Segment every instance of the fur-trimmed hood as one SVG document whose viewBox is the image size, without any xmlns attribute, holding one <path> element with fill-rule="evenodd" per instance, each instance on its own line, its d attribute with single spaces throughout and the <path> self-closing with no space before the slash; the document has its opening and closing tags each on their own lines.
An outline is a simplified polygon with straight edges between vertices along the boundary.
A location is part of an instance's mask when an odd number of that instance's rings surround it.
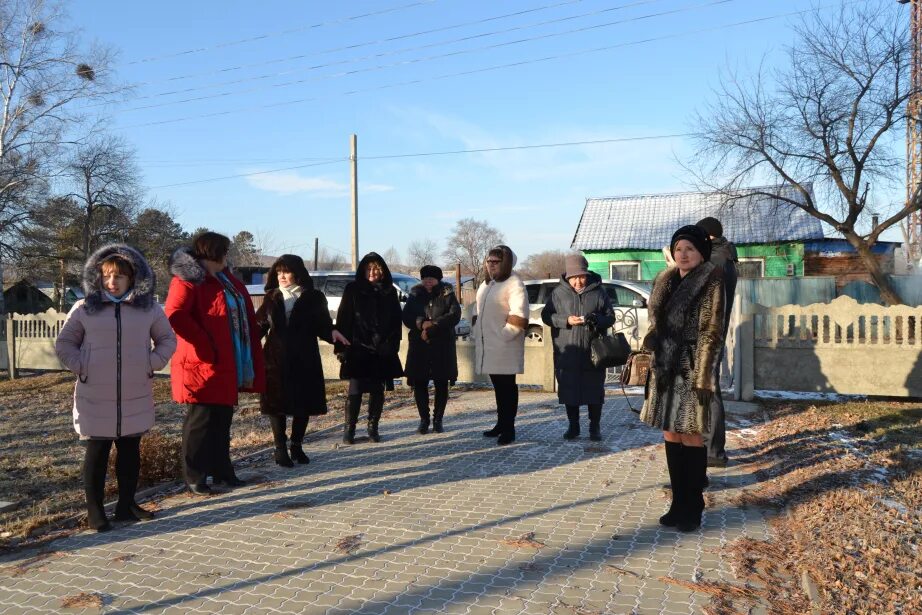
<svg viewBox="0 0 922 615">
<path fill-rule="evenodd" d="M 207 272 L 198 260 L 194 258 L 191 248 L 187 247 L 181 247 L 174 251 L 169 260 L 168 264 L 170 273 L 178 278 L 196 285 L 201 284 L 207 275 Z"/>
<path fill-rule="evenodd" d="M 489 256 L 490 252 L 499 252 L 503 255 L 498 275 L 493 279 L 498 282 L 504 281 L 510 277 L 517 262 L 517 256 L 508 246 L 501 244 L 490 249 L 487 256 L 484 260 L 484 267 L 485 277 L 487 280 L 491 279 L 486 264 L 486 260 Z"/>
<path fill-rule="evenodd" d="M 85 297 L 84 305 L 87 311 L 91 313 L 97 311 L 108 301 L 103 292 L 100 265 L 107 257 L 117 254 L 129 262 L 134 270 L 134 278 L 133 285 L 123 300 L 138 308 L 146 310 L 151 308 L 154 304 L 154 295 L 156 287 L 156 276 L 147 261 L 140 251 L 126 244 L 108 244 L 96 250 L 88 259 L 84 267 L 82 284 Z"/>
</svg>

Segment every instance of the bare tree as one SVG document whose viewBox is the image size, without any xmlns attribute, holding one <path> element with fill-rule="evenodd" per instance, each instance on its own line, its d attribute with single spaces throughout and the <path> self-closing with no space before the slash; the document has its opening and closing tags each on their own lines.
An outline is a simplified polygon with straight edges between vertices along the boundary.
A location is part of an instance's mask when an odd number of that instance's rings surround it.
<svg viewBox="0 0 922 615">
<path fill-rule="evenodd" d="M 557 250 L 551 250 L 529 255 L 519 268 L 519 273 L 524 277 L 533 279 L 548 278 L 557 278 L 565 272 L 565 260 L 568 252 Z"/>
<path fill-rule="evenodd" d="M 429 264 L 435 264 L 438 257 L 438 247 L 435 241 L 427 238 L 426 239 L 418 240 L 411 242 L 408 247 L 407 265 L 417 272 L 423 266 Z"/>
<path fill-rule="evenodd" d="M 318 269 L 324 271 L 348 270 L 351 264 L 351 260 L 346 255 L 326 248 L 321 246 L 318 251 Z"/>
<path fill-rule="evenodd" d="M 754 193 L 740 190 L 748 184 L 772 183 L 795 188 L 798 199 L 769 188 L 755 192 L 802 209 L 837 230 L 856 250 L 888 305 L 902 302 L 871 250 L 883 232 L 922 207 L 922 186 L 917 186 L 908 201 L 890 209 L 880 224 L 865 234 L 858 230 L 859 222 L 873 209 L 880 211 L 886 206 L 869 202 L 871 189 L 890 187 L 901 177 L 903 160 L 894 146 L 900 145 L 906 119 L 905 108 L 911 93 L 909 74 L 911 51 L 906 16 L 893 1 L 871 0 L 857 3 L 847 3 L 833 13 L 813 12 L 794 27 L 795 43 L 787 49 L 787 66 L 771 73 L 761 70 L 747 83 L 734 78 L 723 80 L 710 107 L 698 115 L 693 169 L 701 182 L 722 192 L 731 207 L 735 198 Z"/>
<path fill-rule="evenodd" d="M 35 207 L 45 203 L 49 181 L 59 169 L 58 156 L 62 145 L 73 140 L 77 130 L 83 125 L 87 115 L 77 110 L 81 103 L 106 100 L 118 92 L 110 83 L 111 58 L 108 51 L 96 48 L 80 49 L 75 31 L 66 29 L 61 6 L 40 0 L 8 0 L 0 3 L 0 274 L 3 260 L 10 257 L 16 246 L 20 232 Z M 0 314 L 4 311 L 0 296 Z"/>
<path fill-rule="evenodd" d="M 86 145 L 78 146 L 62 172 L 73 190 L 64 197 L 77 203 L 82 210 L 81 219 L 82 226 L 79 251 L 83 259 L 104 243 L 124 240 L 140 205 L 143 192 L 140 186 L 140 172 L 135 161 L 135 152 L 119 137 L 105 136 L 94 139 Z"/>
<path fill-rule="evenodd" d="M 504 235 L 485 221 L 479 221 L 472 218 L 465 218 L 457 221 L 453 230 L 447 241 L 447 247 L 442 254 L 446 262 L 455 263 L 461 262 L 463 272 L 474 276 L 474 287 L 476 288 L 484 278 L 484 261 L 490 249 L 504 241 Z"/>
</svg>

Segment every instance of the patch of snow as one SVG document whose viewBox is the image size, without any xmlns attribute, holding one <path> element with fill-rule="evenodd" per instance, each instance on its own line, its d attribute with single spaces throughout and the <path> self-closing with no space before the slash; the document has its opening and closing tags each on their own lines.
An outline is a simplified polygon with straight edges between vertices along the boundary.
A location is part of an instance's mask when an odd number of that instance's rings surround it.
<svg viewBox="0 0 922 615">
<path fill-rule="evenodd" d="M 768 399 L 773 399 L 793 401 L 832 401 L 837 402 L 866 400 L 867 395 L 850 395 L 834 393 L 814 392 L 784 391 L 754 390 L 754 393 L 757 398 Z"/>
</svg>

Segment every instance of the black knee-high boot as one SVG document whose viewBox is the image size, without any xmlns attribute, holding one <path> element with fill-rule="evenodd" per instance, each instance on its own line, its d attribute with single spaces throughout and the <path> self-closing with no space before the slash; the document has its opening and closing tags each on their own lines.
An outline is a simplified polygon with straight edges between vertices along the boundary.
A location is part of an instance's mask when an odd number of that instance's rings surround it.
<svg viewBox="0 0 922 615">
<path fill-rule="evenodd" d="M 88 523 L 89 527 L 99 532 L 110 531 L 111 526 L 105 514 L 104 503 L 105 481 L 109 454 L 112 444 L 112 440 L 87 440 L 83 469 L 83 476 L 87 509 Z"/>
<path fill-rule="evenodd" d="M 566 405 L 566 411 L 569 424 L 568 428 L 563 437 L 568 440 L 576 439 L 580 435 L 579 414 L 579 406 L 571 405 Z"/>
<path fill-rule="evenodd" d="M 590 404 L 588 407 L 588 413 L 590 424 L 589 431 L 591 441 L 601 441 L 602 439 L 600 428 L 600 423 L 602 407 L 602 404 Z"/>
<path fill-rule="evenodd" d="M 423 434 L 427 434 L 430 424 L 430 411 L 429 404 L 428 381 L 420 380 L 415 381 L 414 388 L 414 397 L 420 418 L 420 422 L 418 428 L 418 433 Z"/>
<path fill-rule="evenodd" d="M 370 440 L 377 443 L 381 441 L 379 430 L 379 422 L 382 415 L 384 402 L 384 392 L 369 393 L 369 402 L 368 417 L 367 432 Z"/>
<path fill-rule="evenodd" d="M 362 398 L 361 394 L 349 395 L 345 403 L 344 416 L 344 425 L 343 442 L 347 444 L 354 444 L 356 426 L 361 406 Z"/>
<path fill-rule="evenodd" d="M 286 416 L 282 414 L 269 415 L 269 420 L 273 435 L 274 445 L 274 460 L 277 465 L 292 468 L 294 464 L 288 453 L 286 446 L 287 442 L 286 429 Z"/>
<path fill-rule="evenodd" d="M 660 517 L 659 524 L 668 527 L 674 527 L 681 521 L 684 514 L 684 469 L 682 465 L 684 461 L 683 445 L 680 443 L 665 441 L 666 460 L 672 492 L 672 501 L 668 511 Z"/>
<path fill-rule="evenodd" d="M 435 381 L 434 386 L 435 390 L 434 399 L 433 426 L 433 430 L 438 433 L 444 432 L 443 425 L 443 418 L 447 406 L 448 396 L 448 381 Z"/>
<path fill-rule="evenodd" d="M 302 446 L 305 433 L 307 429 L 309 419 L 308 415 L 303 417 L 293 417 L 291 425 L 291 445 L 290 443 L 291 458 L 299 464 L 305 464 L 309 463 L 309 458 L 304 452 Z"/>
<path fill-rule="evenodd" d="M 688 532 L 697 530 L 701 526 L 702 516 L 705 505 L 703 496 L 704 480 L 706 476 L 707 462 L 707 449 L 702 446 L 683 446 L 682 481 L 685 485 L 685 502 L 683 518 L 675 525 L 679 531 Z"/>
<path fill-rule="evenodd" d="M 149 520 L 154 518 L 154 514 L 142 508 L 135 502 L 135 498 L 140 470 L 140 436 L 127 438 L 123 437 L 116 440 L 117 453 L 116 464 L 116 473 L 118 484 L 118 500 L 115 511 L 115 519 L 121 521 Z"/>
</svg>

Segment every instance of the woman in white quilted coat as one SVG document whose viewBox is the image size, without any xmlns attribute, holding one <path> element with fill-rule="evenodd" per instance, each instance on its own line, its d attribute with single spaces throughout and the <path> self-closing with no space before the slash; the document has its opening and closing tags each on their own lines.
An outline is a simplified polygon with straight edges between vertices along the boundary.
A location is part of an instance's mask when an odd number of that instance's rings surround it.
<svg viewBox="0 0 922 615">
<path fill-rule="evenodd" d="M 489 250 L 485 267 L 487 279 L 478 288 L 474 313 L 475 369 L 477 373 L 488 374 L 494 387 L 497 409 L 497 421 L 495 426 L 483 434 L 487 437 L 496 437 L 499 445 L 509 444 L 515 440 L 514 422 L 517 413 L 518 397 L 516 374 L 524 373 L 524 344 L 529 308 L 527 295 L 523 282 L 512 270 L 516 262 L 516 256 L 508 246 L 499 245 Z"/>
</svg>

